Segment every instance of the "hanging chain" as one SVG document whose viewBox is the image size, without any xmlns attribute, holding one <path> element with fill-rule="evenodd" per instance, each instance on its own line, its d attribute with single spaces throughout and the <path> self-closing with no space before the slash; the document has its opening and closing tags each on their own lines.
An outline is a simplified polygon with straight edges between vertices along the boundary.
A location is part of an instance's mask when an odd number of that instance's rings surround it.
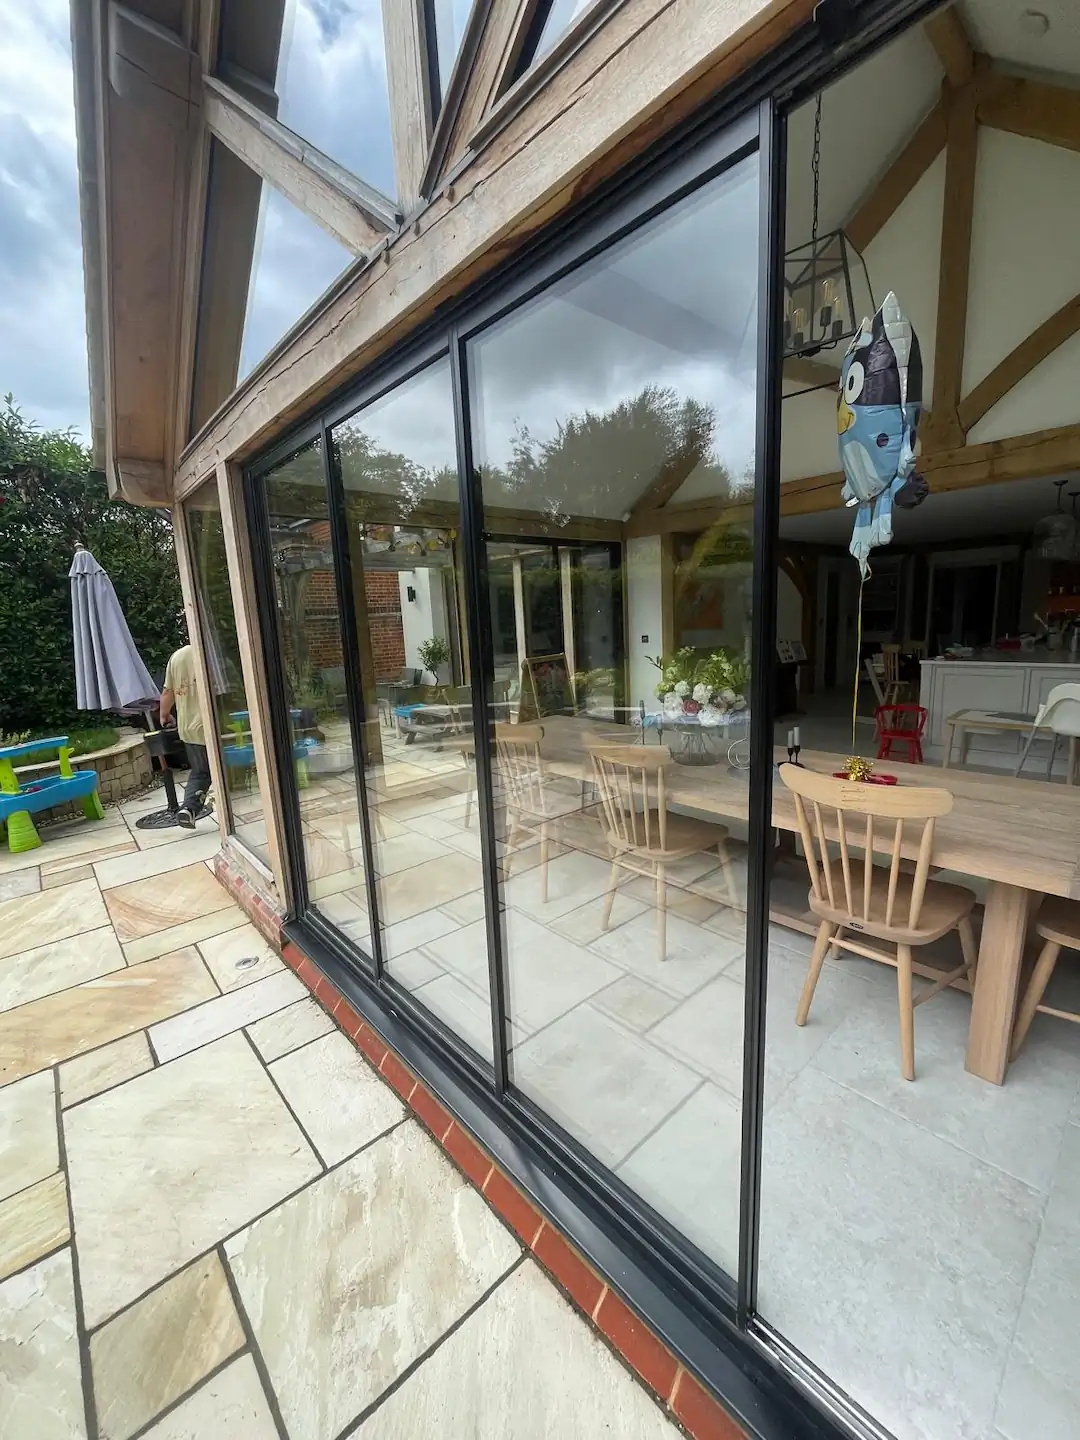
<svg viewBox="0 0 1080 1440">
<path fill-rule="evenodd" d="M 819 90 L 817 97 L 816 104 L 812 160 L 813 190 L 812 239 L 815 243 L 818 236 L 819 212 L 820 168 L 822 100 L 822 94 Z"/>
</svg>

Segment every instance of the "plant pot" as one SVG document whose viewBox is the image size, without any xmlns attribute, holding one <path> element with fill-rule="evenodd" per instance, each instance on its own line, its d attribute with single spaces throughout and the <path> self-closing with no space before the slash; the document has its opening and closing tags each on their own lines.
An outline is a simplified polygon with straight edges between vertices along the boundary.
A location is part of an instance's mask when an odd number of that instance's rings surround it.
<svg viewBox="0 0 1080 1440">
<path fill-rule="evenodd" d="M 665 726 L 662 740 L 669 748 L 674 763 L 690 766 L 716 765 L 725 759 L 731 738 L 727 733 L 725 727 L 715 726 L 708 727 L 695 724 L 683 724 L 670 727 Z"/>
</svg>

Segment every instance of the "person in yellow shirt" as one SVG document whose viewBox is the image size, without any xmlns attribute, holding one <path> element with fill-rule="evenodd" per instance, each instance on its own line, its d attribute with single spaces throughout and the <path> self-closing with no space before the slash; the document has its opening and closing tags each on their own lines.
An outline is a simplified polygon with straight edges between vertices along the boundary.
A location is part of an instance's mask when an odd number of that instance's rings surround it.
<svg viewBox="0 0 1080 1440">
<path fill-rule="evenodd" d="M 211 779 L 202 713 L 200 706 L 194 653 L 190 645 L 185 645 L 174 652 L 169 661 L 159 705 L 160 724 L 164 727 L 175 709 L 178 734 L 185 747 L 190 767 L 182 805 L 176 821 L 182 828 L 193 829 L 211 783 Z"/>
</svg>

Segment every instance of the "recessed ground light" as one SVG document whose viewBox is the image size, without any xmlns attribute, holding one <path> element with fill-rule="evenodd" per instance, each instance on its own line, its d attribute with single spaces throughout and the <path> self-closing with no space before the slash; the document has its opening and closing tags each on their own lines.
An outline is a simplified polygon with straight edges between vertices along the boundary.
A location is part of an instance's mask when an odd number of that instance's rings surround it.
<svg viewBox="0 0 1080 1440">
<path fill-rule="evenodd" d="M 259 964 L 259 957 L 254 955 L 250 955 L 238 958 L 235 962 L 235 967 L 239 969 L 246 969 Z"/>
<path fill-rule="evenodd" d="M 1034 38 L 1040 38 L 1046 35 L 1050 27 L 1050 20 L 1046 14 L 1036 10 L 1030 9 L 1021 13 L 1019 20 L 1019 27 L 1024 34 Z"/>
</svg>

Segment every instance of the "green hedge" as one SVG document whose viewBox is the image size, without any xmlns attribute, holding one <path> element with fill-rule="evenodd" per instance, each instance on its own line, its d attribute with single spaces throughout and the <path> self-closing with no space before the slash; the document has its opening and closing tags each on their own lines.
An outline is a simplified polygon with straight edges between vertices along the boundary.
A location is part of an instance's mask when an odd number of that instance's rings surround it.
<svg viewBox="0 0 1080 1440">
<path fill-rule="evenodd" d="M 0 731 L 63 734 L 108 722 L 108 717 L 76 709 L 69 572 L 76 544 L 81 541 L 109 573 L 138 649 L 151 674 L 163 671 L 171 652 L 185 641 L 185 625 L 169 515 L 164 511 L 140 508 L 109 499 L 104 476 L 91 470 L 89 452 L 68 433 L 42 431 L 24 419 L 8 394 L 0 413 Z"/>
</svg>

